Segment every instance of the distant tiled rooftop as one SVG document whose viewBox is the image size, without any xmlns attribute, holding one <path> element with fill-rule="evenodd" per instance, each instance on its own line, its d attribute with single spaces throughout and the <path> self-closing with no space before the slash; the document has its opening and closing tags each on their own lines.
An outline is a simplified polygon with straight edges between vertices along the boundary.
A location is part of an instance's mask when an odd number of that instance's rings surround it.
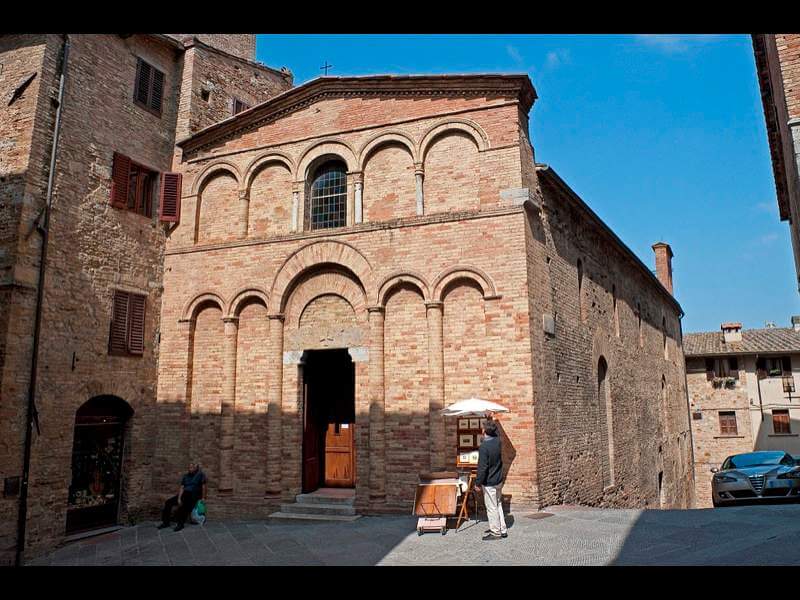
<svg viewBox="0 0 800 600">
<path fill-rule="evenodd" d="M 742 341 L 725 343 L 722 331 L 711 332 L 688 333 L 683 337 L 684 347 L 684 355 L 689 356 L 697 356 L 727 354 L 782 353 L 800 352 L 800 333 L 791 328 L 769 328 L 745 330 L 741 331 Z"/>
</svg>

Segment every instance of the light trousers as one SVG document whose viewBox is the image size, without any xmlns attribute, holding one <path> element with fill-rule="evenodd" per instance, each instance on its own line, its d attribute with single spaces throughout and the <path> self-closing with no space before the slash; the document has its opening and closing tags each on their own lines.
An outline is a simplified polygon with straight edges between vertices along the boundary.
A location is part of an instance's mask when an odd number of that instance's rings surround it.
<svg viewBox="0 0 800 600">
<path fill-rule="evenodd" d="M 507 533 L 507 529 L 504 516 L 501 499 L 501 495 L 502 485 L 498 486 L 483 486 L 484 498 L 490 530 L 493 534 L 498 535 Z"/>
</svg>

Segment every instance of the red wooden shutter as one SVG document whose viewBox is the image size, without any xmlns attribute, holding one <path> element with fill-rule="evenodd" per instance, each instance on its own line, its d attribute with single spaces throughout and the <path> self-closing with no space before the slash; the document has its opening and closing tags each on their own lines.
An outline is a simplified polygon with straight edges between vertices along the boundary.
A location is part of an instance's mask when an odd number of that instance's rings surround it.
<svg viewBox="0 0 800 600">
<path fill-rule="evenodd" d="M 115 353 L 123 353 L 127 352 L 127 339 L 129 307 L 129 301 L 130 293 L 115 289 L 114 293 L 112 313 L 111 328 L 109 344 L 109 351 Z"/>
<path fill-rule="evenodd" d="M 127 208 L 129 182 L 131 166 L 131 161 L 128 157 L 115 152 L 113 156 L 111 196 L 111 206 L 118 208 Z"/>
<path fill-rule="evenodd" d="M 130 321 L 128 351 L 132 354 L 142 354 L 144 345 L 144 333 L 145 303 L 146 297 L 141 295 L 130 294 Z"/>
<path fill-rule="evenodd" d="M 154 68 L 152 70 L 152 86 L 149 105 L 152 109 L 160 113 L 162 109 L 163 90 L 164 78 L 164 73 Z"/>
<path fill-rule="evenodd" d="M 134 99 L 143 104 L 148 105 L 149 94 L 152 82 L 153 69 L 149 64 L 140 59 L 139 58 L 137 66 L 137 73 Z"/>
<path fill-rule="evenodd" d="M 162 177 L 160 199 L 160 221 L 179 223 L 180 217 L 182 175 L 179 173 L 163 173 Z"/>
</svg>

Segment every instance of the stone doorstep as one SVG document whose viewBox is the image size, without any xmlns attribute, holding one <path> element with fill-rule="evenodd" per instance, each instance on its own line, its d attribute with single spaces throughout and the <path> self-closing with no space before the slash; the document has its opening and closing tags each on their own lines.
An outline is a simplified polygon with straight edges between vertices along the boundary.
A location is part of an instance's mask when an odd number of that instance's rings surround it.
<svg viewBox="0 0 800 600">
<path fill-rule="evenodd" d="M 277 512 L 269 515 L 269 520 L 280 521 L 295 521 L 318 522 L 328 521 L 343 522 L 351 522 L 360 519 L 362 515 L 348 515 L 326 514 L 313 514 L 295 513 Z"/>
<path fill-rule="evenodd" d="M 305 494 L 298 494 L 295 498 L 296 502 L 302 504 L 339 504 L 353 506 L 355 498 L 353 491 L 348 489 L 341 490 L 330 488 L 322 488 L 313 492 Z"/>
<path fill-rule="evenodd" d="M 282 504 L 279 511 L 286 513 L 307 514 L 336 515 L 352 516 L 356 514 L 355 509 L 352 505 L 344 504 L 331 504 L 318 502 L 306 503 Z"/>
<path fill-rule="evenodd" d="M 84 539 L 96 537 L 111 533 L 113 533 L 123 529 L 123 526 L 119 525 L 99 529 L 91 530 L 78 533 L 63 538 L 62 543 L 66 544 Z"/>
</svg>

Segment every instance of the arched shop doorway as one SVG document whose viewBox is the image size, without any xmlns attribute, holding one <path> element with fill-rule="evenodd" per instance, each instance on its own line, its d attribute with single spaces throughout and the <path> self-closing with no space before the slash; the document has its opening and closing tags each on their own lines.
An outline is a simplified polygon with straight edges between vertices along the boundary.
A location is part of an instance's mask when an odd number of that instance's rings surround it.
<svg viewBox="0 0 800 600">
<path fill-rule="evenodd" d="M 134 412 L 126 401 L 114 396 L 97 396 L 84 403 L 76 413 L 72 459 L 72 479 L 69 490 L 66 530 L 67 534 L 110 526 L 117 523 L 122 487 L 123 456 L 126 427 Z"/>
</svg>

